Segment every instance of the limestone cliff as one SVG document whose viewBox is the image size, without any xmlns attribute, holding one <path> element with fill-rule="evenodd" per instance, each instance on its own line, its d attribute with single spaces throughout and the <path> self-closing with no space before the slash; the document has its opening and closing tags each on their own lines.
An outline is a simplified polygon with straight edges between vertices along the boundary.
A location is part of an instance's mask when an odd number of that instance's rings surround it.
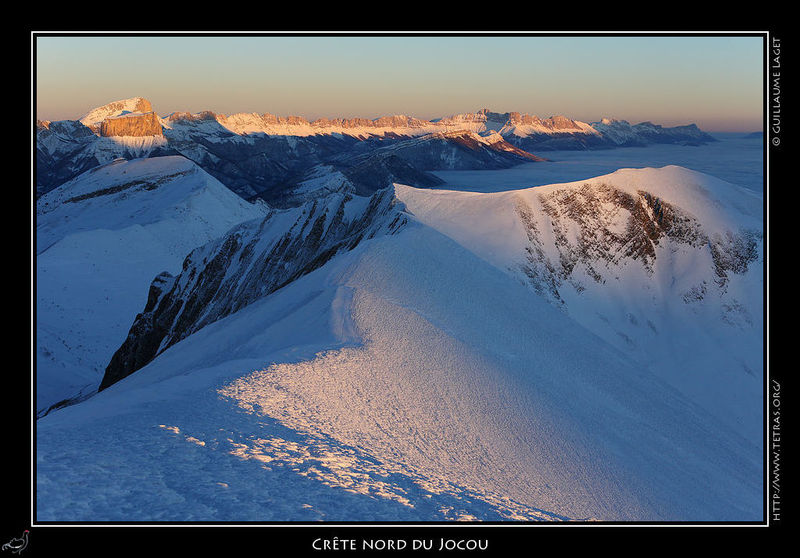
<svg viewBox="0 0 800 558">
<path fill-rule="evenodd" d="M 131 113 L 116 117 L 104 119 L 100 125 L 100 135 L 105 137 L 116 136 L 122 136 L 135 137 L 163 135 L 162 127 L 158 118 L 154 111 L 141 114 L 135 113 Z"/>
</svg>

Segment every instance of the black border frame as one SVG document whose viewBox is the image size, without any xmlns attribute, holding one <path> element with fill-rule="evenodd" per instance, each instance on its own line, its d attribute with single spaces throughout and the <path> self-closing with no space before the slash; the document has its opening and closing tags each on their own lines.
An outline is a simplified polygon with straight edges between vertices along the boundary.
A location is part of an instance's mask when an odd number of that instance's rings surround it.
<svg viewBox="0 0 800 558">
<path fill-rule="evenodd" d="M 313 539 L 338 537 L 342 539 L 380 538 L 392 539 L 433 538 L 473 539 L 488 540 L 491 550 L 511 550 L 525 547 L 564 529 L 582 527 L 579 531 L 606 534 L 626 532 L 658 537 L 658 528 L 676 527 L 697 533 L 699 528 L 723 533 L 764 531 L 783 526 L 786 519 L 774 520 L 770 517 L 772 500 L 776 488 L 770 481 L 773 471 L 769 448 L 770 381 L 784 382 L 784 374 L 769 368 L 769 179 L 781 171 L 785 155 L 785 145 L 772 145 L 774 138 L 783 139 L 783 132 L 773 133 L 770 122 L 774 107 L 770 82 L 772 41 L 777 38 L 783 47 L 788 35 L 773 31 L 562 31 L 558 32 L 536 31 L 384 31 L 191 31 L 181 32 L 159 31 L 29 31 L 31 47 L 31 114 L 32 118 L 31 193 L 31 352 L 30 405 L 25 416 L 32 416 L 30 430 L 30 486 L 24 486 L 20 479 L 14 487 L 14 506 L 5 501 L 4 512 L 30 508 L 28 518 L 17 516 L 0 526 L 0 535 L 10 540 L 26 528 L 31 530 L 31 545 L 22 555 L 34 552 L 61 552 L 68 548 L 81 548 L 80 541 L 96 538 L 112 546 L 148 551 L 146 540 L 155 538 L 161 548 L 182 551 L 193 549 L 229 555 L 235 552 L 227 541 L 234 538 L 244 551 L 268 540 L 263 549 L 265 554 L 274 544 L 277 537 L 297 544 L 296 551 L 310 551 Z M 345 522 L 312 524 L 297 522 L 132 522 L 41 522 L 35 520 L 35 471 L 36 467 L 35 422 L 35 252 L 33 248 L 35 231 L 36 39 L 41 36 L 138 36 L 161 36 L 203 37 L 208 36 L 365 36 L 396 36 L 411 37 L 444 35 L 457 37 L 550 36 L 606 37 L 611 36 L 660 37 L 715 36 L 757 36 L 763 38 L 764 66 L 763 148 L 764 204 L 764 449 L 764 519 L 758 522 L 715 523 L 711 522 L 601 522 L 594 523 L 476 522 L 454 524 L 449 522 L 416 523 L 406 522 Z M 11 456 L 13 466 L 18 466 L 17 457 Z M 27 505 L 22 505 L 28 487 Z M 19 429 L 12 435 L 19 439 Z"/>
</svg>

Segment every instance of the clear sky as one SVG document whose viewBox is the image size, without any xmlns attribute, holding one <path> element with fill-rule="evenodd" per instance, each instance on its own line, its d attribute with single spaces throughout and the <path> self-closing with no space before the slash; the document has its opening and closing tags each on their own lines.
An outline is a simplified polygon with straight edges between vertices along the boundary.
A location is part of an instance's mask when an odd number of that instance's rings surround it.
<svg viewBox="0 0 800 558">
<path fill-rule="evenodd" d="M 95 36 L 37 36 L 35 64 L 36 118 L 50 120 L 77 119 L 93 108 L 115 100 L 139 96 L 147 98 L 161 116 L 176 111 L 252 112 L 302 116 L 311 120 L 320 117 L 375 117 L 402 114 L 428 119 L 487 108 L 497 112 L 516 111 L 546 117 L 559 114 L 587 122 L 607 117 L 669 125 L 696 123 L 707 131 L 760 131 L 763 121 L 763 57 L 761 37 L 577 36 L 349 36 Z"/>
</svg>

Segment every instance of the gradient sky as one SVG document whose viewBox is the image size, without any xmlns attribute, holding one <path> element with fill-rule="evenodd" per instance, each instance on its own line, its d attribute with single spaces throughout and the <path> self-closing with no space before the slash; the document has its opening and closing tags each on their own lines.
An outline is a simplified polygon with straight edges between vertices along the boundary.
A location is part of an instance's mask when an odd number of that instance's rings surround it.
<svg viewBox="0 0 800 558">
<path fill-rule="evenodd" d="M 695 123 L 707 131 L 760 131 L 763 121 L 763 58 L 761 37 L 523 36 L 227 36 L 131 36 L 113 37 L 97 36 L 37 36 L 35 61 L 36 119 L 77 119 L 93 108 L 115 100 L 139 96 L 147 98 L 161 116 L 176 111 L 252 112 L 302 116 L 312 120 L 319 117 L 376 117 L 398 113 L 428 119 L 487 108 L 498 112 L 519 111 L 546 117 L 558 114 L 589 122 L 608 116 L 636 123 L 647 120 L 664 125 Z"/>
</svg>

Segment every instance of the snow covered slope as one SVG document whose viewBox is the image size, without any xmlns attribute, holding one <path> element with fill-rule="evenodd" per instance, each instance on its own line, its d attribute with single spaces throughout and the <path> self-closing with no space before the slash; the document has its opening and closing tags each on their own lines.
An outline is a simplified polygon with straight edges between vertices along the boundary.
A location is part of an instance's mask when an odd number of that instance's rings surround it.
<svg viewBox="0 0 800 558">
<path fill-rule="evenodd" d="M 383 189 L 369 198 L 338 193 L 295 209 L 270 212 L 264 219 L 247 222 L 231 230 L 227 235 L 190 253 L 184 262 L 181 274 L 176 277 L 166 274 L 160 275 L 151 287 L 147 305 L 136 318 L 125 341 L 109 362 L 99 389 L 104 389 L 139 369 L 168 347 L 207 325 L 235 312 L 324 264 L 338 253 L 353 249 L 365 238 L 394 232 L 407 221 L 393 206 L 394 197 L 389 189 Z"/>
<path fill-rule="evenodd" d="M 183 259 L 192 249 L 221 235 L 237 223 L 262 216 L 266 210 L 242 200 L 194 164 L 182 157 L 165 157 L 128 161 L 120 160 L 91 170 L 41 197 L 37 204 L 36 227 L 37 413 L 45 412 L 51 405 L 95 391 L 108 360 L 124 338 L 130 323 L 146 302 L 147 288 L 155 275 L 163 271 L 178 272 Z"/>
<path fill-rule="evenodd" d="M 677 166 L 658 169 L 625 169 L 586 181 L 491 194 L 423 190 L 397 186 L 397 196 L 419 220 L 441 232 L 525 284 L 600 337 L 660 377 L 759 444 L 762 436 L 763 334 L 763 228 L 759 194 Z"/>
<path fill-rule="evenodd" d="M 37 194 L 41 195 L 93 168 L 109 163 L 118 158 L 130 159 L 151 156 L 167 145 L 167 139 L 162 135 L 102 137 L 94 133 L 92 129 L 76 121 L 37 122 L 36 143 L 36 166 Z"/>
<path fill-rule="evenodd" d="M 156 292 L 148 303 L 152 320 L 130 330 L 133 338 L 148 334 L 147 323 L 171 324 L 172 336 L 153 360 L 85 402 L 48 415 L 37 422 L 37 511 L 39 520 L 377 521 L 482 520 L 759 520 L 763 513 L 761 455 L 750 441 L 669 386 L 653 372 L 584 327 L 499 265 L 477 253 L 487 246 L 461 239 L 446 225 L 456 226 L 455 214 L 427 202 L 453 194 L 398 188 L 365 198 L 306 207 L 304 220 L 293 209 L 238 229 L 193 253 L 181 275 L 155 281 Z M 495 233 L 514 242 L 514 221 L 484 223 L 478 206 L 463 218 L 485 236 Z M 259 264 L 270 254 L 276 255 L 269 269 L 295 278 L 276 290 L 256 290 Z M 320 264 L 279 271 L 289 252 Z M 518 193 L 530 206 L 532 194 Z"/>
</svg>

